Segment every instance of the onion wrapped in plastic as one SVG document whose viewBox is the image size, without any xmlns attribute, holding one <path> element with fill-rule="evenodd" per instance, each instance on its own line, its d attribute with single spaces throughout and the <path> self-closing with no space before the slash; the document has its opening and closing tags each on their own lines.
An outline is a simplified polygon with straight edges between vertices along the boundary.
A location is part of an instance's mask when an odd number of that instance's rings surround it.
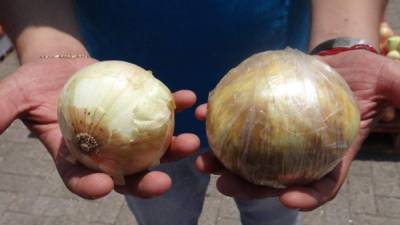
<svg viewBox="0 0 400 225">
<path fill-rule="evenodd" d="M 206 122 L 209 145 L 216 156 L 227 169 L 254 184 L 282 188 L 295 185 L 303 185 L 320 178 L 332 170 L 341 160 L 357 134 L 360 121 L 359 112 L 351 91 L 347 84 L 338 73 L 326 64 L 313 57 L 292 49 L 277 51 L 269 51 L 257 54 L 252 56 L 228 72 L 209 95 L 207 118 Z"/>
</svg>

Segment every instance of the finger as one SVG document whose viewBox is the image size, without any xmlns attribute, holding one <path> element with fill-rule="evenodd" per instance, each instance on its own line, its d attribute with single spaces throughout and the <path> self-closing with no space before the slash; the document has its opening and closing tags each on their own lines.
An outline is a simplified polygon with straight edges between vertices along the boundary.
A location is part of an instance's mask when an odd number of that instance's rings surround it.
<svg viewBox="0 0 400 225">
<path fill-rule="evenodd" d="M 151 172 L 147 172 L 136 175 L 126 177 L 126 185 L 122 186 L 115 186 L 115 190 L 123 194 L 128 194 L 139 197 L 144 198 L 149 198 L 159 196 L 163 194 L 169 190 L 172 184 L 172 182 L 169 176 L 162 172 L 155 171 Z"/>
<path fill-rule="evenodd" d="M 323 178 L 320 180 L 307 187 L 299 187 L 289 188 L 282 193 L 280 197 L 282 204 L 289 208 L 299 209 L 303 211 L 309 211 L 314 209 L 327 202 L 333 198 L 336 194 L 337 190 L 337 182 L 329 176 Z"/>
<path fill-rule="evenodd" d="M 55 160 L 57 168 L 67 188 L 72 192 L 84 198 L 90 199 L 94 199 L 102 197 L 106 195 L 112 191 L 114 187 L 114 183 L 111 177 L 107 174 L 95 172 L 78 163 L 74 164 L 66 160 L 69 153 L 62 139 L 59 129 L 56 127 L 46 135 L 46 138 L 42 138 L 43 142 L 49 150 Z M 141 197 L 146 197 L 157 196 L 168 190 L 171 185 L 171 180 L 166 174 L 158 172 L 149 172 L 125 177 L 126 185 L 127 189 L 125 190 L 122 186 L 118 186 L 120 192 L 124 191 L 127 193 Z"/>
<path fill-rule="evenodd" d="M 285 207 L 291 208 L 298 209 L 302 211 L 309 211 L 314 209 L 331 200 L 335 197 L 344 181 L 347 175 L 350 166 L 352 161 L 356 155 L 366 135 L 363 135 L 359 133 L 346 153 L 339 164 L 335 168 L 335 169 L 322 178 L 306 186 L 300 187 L 292 187 L 287 189 L 282 192 L 280 196 L 280 200 Z"/>
<path fill-rule="evenodd" d="M 390 122 L 394 120 L 396 116 L 396 109 L 393 107 L 389 106 L 385 106 L 382 110 L 379 117 L 380 119 L 380 121 L 385 122 Z"/>
<path fill-rule="evenodd" d="M 173 95 L 176 107 L 176 111 L 179 112 L 191 107 L 195 104 L 196 100 L 197 99 L 195 93 L 189 90 L 181 90 L 176 92 Z"/>
<path fill-rule="evenodd" d="M 220 176 L 220 177 L 217 181 L 217 188 L 221 193 L 225 195 L 242 199 L 257 199 L 277 196 L 280 194 L 281 190 L 276 189 L 263 186 L 258 186 L 250 183 L 237 176 L 227 172 Z"/>
<path fill-rule="evenodd" d="M 195 112 L 195 116 L 197 120 L 204 121 L 206 119 L 207 111 L 207 104 L 205 104 L 207 103 L 203 104 L 197 107 Z"/>
<path fill-rule="evenodd" d="M 384 64 L 387 65 L 381 71 L 383 72 L 380 75 L 378 82 L 379 82 L 377 88 L 379 93 L 380 93 L 384 94 L 388 102 L 390 103 L 397 108 L 400 108 L 400 64 L 394 60 L 386 59 L 388 61 Z"/>
<path fill-rule="evenodd" d="M 113 189 L 114 184 L 112 179 L 109 175 L 102 173 L 95 172 L 89 169 L 78 163 L 73 164 L 61 158 L 57 158 L 56 161 L 56 165 L 60 175 L 66 186 L 72 193 L 76 194 L 81 197 L 88 199 L 96 199 L 105 196 L 110 193 Z"/>
<path fill-rule="evenodd" d="M 22 94 L 18 91 L 18 87 L 15 80 L 11 74 L 10 76 L 0 81 L 0 134 L 4 132 L 9 126 L 27 107 L 24 102 Z"/>
<path fill-rule="evenodd" d="M 170 147 L 162 159 L 162 162 L 167 162 L 177 160 L 191 155 L 197 151 L 197 150 L 200 146 L 200 140 L 196 135 L 189 133 L 185 133 L 183 134 L 176 136 L 178 137 L 173 137 Z"/>
<path fill-rule="evenodd" d="M 345 156 L 342 161 L 342 162 L 337 165 L 334 170 L 319 180 L 314 182 L 309 185 L 302 187 L 294 187 L 286 189 L 281 195 L 280 198 L 282 204 L 289 208 L 299 209 L 303 211 L 308 211 L 312 210 L 329 201 L 335 197 L 338 191 L 346 176 L 349 165 L 351 164 L 347 162 L 352 160 L 350 156 Z"/>
<path fill-rule="evenodd" d="M 224 167 L 214 155 L 210 150 L 197 157 L 197 158 L 195 162 L 196 169 L 200 172 L 207 173 L 220 174 L 224 169 Z"/>
<path fill-rule="evenodd" d="M 88 199 L 96 199 L 105 196 L 113 190 L 114 183 L 112 179 L 109 175 L 91 170 L 79 163 L 71 163 L 71 160 L 67 160 L 69 156 L 68 150 L 66 147 L 57 124 L 54 124 L 47 132 L 39 136 L 42 142 L 46 147 L 54 160 L 56 167 L 66 187 L 73 193 L 81 197 Z"/>
</svg>

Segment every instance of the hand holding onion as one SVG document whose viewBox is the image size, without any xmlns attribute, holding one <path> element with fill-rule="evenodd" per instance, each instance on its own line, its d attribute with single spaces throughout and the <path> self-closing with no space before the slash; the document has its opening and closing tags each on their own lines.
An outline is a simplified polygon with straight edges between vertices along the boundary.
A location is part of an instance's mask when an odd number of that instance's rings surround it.
<svg viewBox="0 0 400 225">
<path fill-rule="evenodd" d="M 137 174 L 158 165 L 162 157 L 171 143 L 174 125 L 174 115 L 175 105 L 173 97 L 168 88 L 153 76 L 150 72 L 130 63 L 119 61 L 105 61 L 90 65 L 78 71 L 66 84 L 60 96 L 58 112 L 60 126 L 67 147 L 70 153 L 68 160 L 78 161 L 92 170 L 106 173 L 112 176 L 116 184 L 125 185 L 125 176 Z"/>
<path fill-rule="evenodd" d="M 92 169 L 110 174 L 118 185 L 125 185 L 124 176 L 144 171 L 160 163 L 160 159 L 164 154 L 171 141 L 174 125 L 174 115 L 175 105 L 171 94 L 167 87 L 158 80 L 149 72 L 133 64 L 120 61 L 106 61 L 93 64 L 78 71 L 66 84 L 60 97 L 59 104 L 59 123 L 67 146 L 70 151 L 72 157 Z"/>
<path fill-rule="evenodd" d="M 161 195 L 171 187 L 171 179 L 167 174 L 156 171 L 146 171 L 125 177 L 126 186 L 114 186 L 114 182 L 108 174 L 90 169 L 79 163 L 72 164 L 64 158 L 68 153 L 57 120 L 57 104 L 62 88 L 74 73 L 88 65 L 96 62 L 96 60 L 90 59 L 43 59 L 26 63 L 4 79 L 0 81 L 0 112 L 0 132 L 4 131 L 16 118 L 21 119 L 30 130 L 37 136 L 47 149 L 55 163 L 55 167 L 66 186 L 71 192 L 82 197 L 93 199 L 105 196 L 115 188 L 117 191 L 140 197 L 149 197 Z M 179 159 L 192 154 L 196 151 L 199 145 L 199 139 L 194 134 L 181 134 L 173 138 L 169 147 L 160 161 L 170 161 Z M 183 90 L 174 93 L 173 98 L 177 111 L 182 111 L 192 106 L 196 99 L 194 92 Z"/>
<path fill-rule="evenodd" d="M 359 126 L 359 113 L 351 92 L 344 80 L 332 69 L 318 60 L 298 51 L 290 50 L 259 53 L 249 58 L 233 69 L 222 79 L 210 95 L 208 105 L 207 124 L 207 132 L 210 148 L 225 167 L 252 183 L 278 188 L 307 184 L 322 177 L 333 169 L 337 165 L 356 136 Z"/>
<path fill-rule="evenodd" d="M 290 187 L 283 189 L 278 189 L 251 184 L 251 183 L 242 178 L 244 174 L 233 173 L 231 168 L 226 169 L 223 163 L 220 162 L 215 155 L 209 152 L 199 157 L 196 162 L 196 166 L 200 171 L 221 174 L 217 182 L 218 189 L 224 194 L 241 198 L 259 198 L 275 196 L 279 196 L 282 203 L 288 207 L 304 210 L 311 210 L 334 198 L 345 178 L 352 160 L 358 151 L 363 141 L 368 134 L 372 125 L 373 118 L 377 115 L 380 104 L 386 101 L 391 103 L 398 107 L 400 106 L 400 99 L 398 98 L 400 91 L 398 86 L 389 85 L 396 79 L 400 78 L 400 67 L 384 57 L 362 50 L 360 51 L 351 51 L 332 56 L 319 57 L 318 59 L 327 63 L 337 71 L 345 80 L 352 90 L 356 100 L 360 112 L 361 118 L 360 128 L 355 139 L 343 155 L 339 164 L 330 172 L 321 178 L 307 184 L 289 184 Z M 196 111 L 197 118 L 201 120 L 205 120 L 207 109 L 207 105 L 202 105 Z M 289 93 L 283 93 L 285 96 Z"/>
</svg>

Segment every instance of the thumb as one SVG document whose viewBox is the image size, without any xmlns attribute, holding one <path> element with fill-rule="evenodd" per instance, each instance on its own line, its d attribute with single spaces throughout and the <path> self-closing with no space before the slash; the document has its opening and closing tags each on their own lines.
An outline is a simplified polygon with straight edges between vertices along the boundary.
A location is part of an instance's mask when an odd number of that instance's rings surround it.
<svg viewBox="0 0 400 225">
<path fill-rule="evenodd" d="M 23 99 L 24 99 L 22 94 L 18 87 L 16 80 L 15 80 L 12 75 L 0 80 L 0 134 L 4 132 L 15 119 L 24 111 L 25 106 Z"/>
<path fill-rule="evenodd" d="M 391 62 L 387 63 L 387 65 L 383 70 L 382 68 L 382 73 L 378 82 L 378 93 L 382 93 L 385 99 L 391 104 L 397 108 L 400 108 L 400 64 L 398 61 L 390 60 Z"/>
</svg>

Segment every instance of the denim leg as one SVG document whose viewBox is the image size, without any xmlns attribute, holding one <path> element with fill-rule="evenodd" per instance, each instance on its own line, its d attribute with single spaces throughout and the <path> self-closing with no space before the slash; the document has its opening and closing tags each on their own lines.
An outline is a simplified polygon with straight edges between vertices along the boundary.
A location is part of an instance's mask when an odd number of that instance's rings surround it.
<svg viewBox="0 0 400 225">
<path fill-rule="evenodd" d="M 234 199 L 237 205 L 240 212 L 241 221 L 243 225 L 299 225 L 298 220 L 298 211 L 286 208 L 280 202 L 278 198 L 264 198 L 266 199 L 254 200 L 244 200 Z"/>
<path fill-rule="evenodd" d="M 156 170 L 165 172 L 171 176 L 173 184 L 171 190 L 164 195 L 153 199 L 142 199 L 130 196 L 125 196 L 129 207 L 134 214 L 139 224 L 140 225 L 196 225 L 201 212 L 205 196 L 206 189 L 209 182 L 209 176 L 207 175 L 198 173 L 194 167 L 194 156 L 177 162 L 164 164 L 161 165 L 154 170 Z"/>
</svg>

